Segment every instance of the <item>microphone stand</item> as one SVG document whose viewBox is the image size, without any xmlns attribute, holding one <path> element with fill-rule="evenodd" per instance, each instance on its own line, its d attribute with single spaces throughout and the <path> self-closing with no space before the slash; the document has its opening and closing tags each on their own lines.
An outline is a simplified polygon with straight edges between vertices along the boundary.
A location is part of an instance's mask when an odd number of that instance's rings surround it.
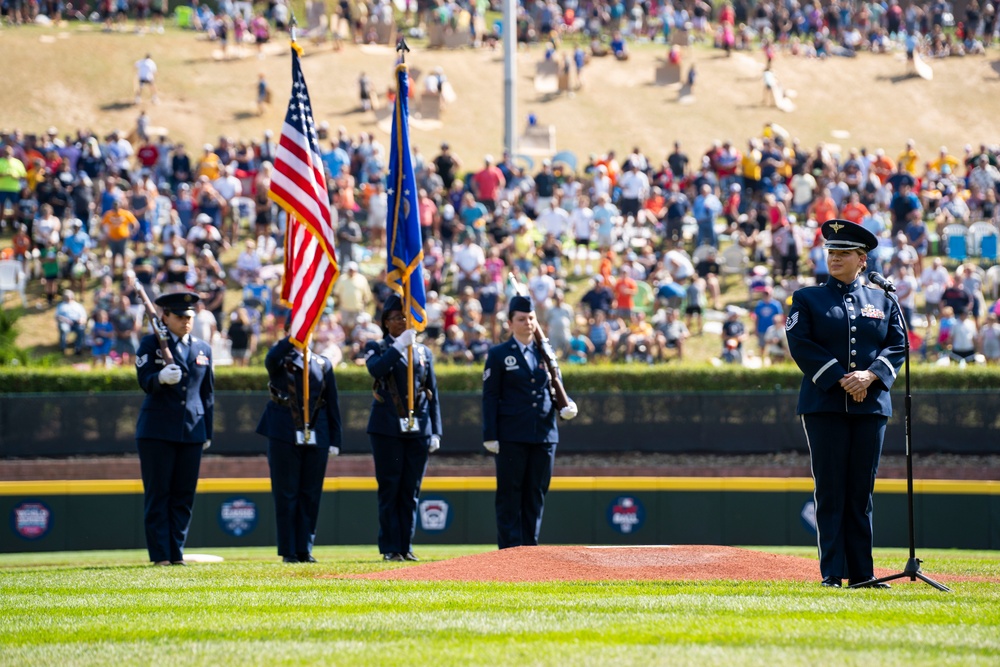
<svg viewBox="0 0 1000 667">
<path fill-rule="evenodd" d="M 862 588 L 903 578 L 908 578 L 912 581 L 920 580 L 941 591 L 952 592 L 949 588 L 923 574 L 920 565 L 922 561 L 915 556 L 912 453 L 911 426 L 910 351 L 909 332 L 897 298 L 886 286 L 880 286 L 896 306 L 899 320 L 904 331 L 905 347 L 904 361 L 905 367 L 905 397 L 904 402 L 907 487 L 909 545 L 909 557 L 902 572 L 868 581 L 850 585 L 849 588 Z"/>
</svg>

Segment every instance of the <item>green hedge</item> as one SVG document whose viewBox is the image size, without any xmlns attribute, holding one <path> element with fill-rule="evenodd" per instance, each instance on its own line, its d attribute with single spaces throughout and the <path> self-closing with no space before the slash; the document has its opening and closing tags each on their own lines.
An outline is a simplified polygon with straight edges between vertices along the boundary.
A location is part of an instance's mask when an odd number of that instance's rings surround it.
<svg viewBox="0 0 1000 667">
<path fill-rule="evenodd" d="M 634 365 L 596 365 L 564 368 L 565 382 L 570 393 L 627 391 L 753 391 L 796 390 L 803 375 L 792 364 L 759 369 L 724 367 L 669 365 L 648 366 Z M 47 393 L 72 392 L 139 391 L 133 369 L 81 371 L 70 368 L 25 368 L 0 367 L 0 393 Z M 914 391 L 1000 389 L 1000 367 L 942 368 L 922 365 L 913 367 L 911 384 Z M 216 389 L 228 391 L 263 391 L 266 387 L 266 375 L 261 367 L 248 368 L 221 368 L 216 375 Z M 438 365 L 437 370 L 440 391 L 477 393 L 481 388 L 481 368 Z M 372 381 L 363 367 L 337 369 L 338 388 L 343 391 L 370 391 Z M 902 377 L 896 387 L 897 393 L 903 390 Z"/>
</svg>

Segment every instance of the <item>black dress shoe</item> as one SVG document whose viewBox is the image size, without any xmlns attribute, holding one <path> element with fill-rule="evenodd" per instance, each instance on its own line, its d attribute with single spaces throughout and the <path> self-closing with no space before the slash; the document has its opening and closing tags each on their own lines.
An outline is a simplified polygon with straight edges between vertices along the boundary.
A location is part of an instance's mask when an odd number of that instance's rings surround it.
<svg viewBox="0 0 1000 667">
<path fill-rule="evenodd" d="M 409 552 L 408 552 L 402 556 L 403 560 L 410 561 L 419 561 L 419 558 L 411 551 Z"/>
<path fill-rule="evenodd" d="M 171 561 L 171 565 L 178 566 L 187 566 L 186 562 L 182 560 L 178 560 L 180 561 Z"/>
<path fill-rule="evenodd" d="M 400 554 L 396 553 L 387 553 L 383 555 L 383 561 L 395 561 L 399 562 L 404 560 L 404 556 Z"/>
<path fill-rule="evenodd" d="M 289 556 L 285 556 L 282 560 L 283 563 L 298 563 L 300 562 L 298 558 Z"/>
<path fill-rule="evenodd" d="M 300 554 L 298 557 L 299 562 L 306 563 L 317 563 L 317 560 L 310 554 Z"/>
<path fill-rule="evenodd" d="M 838 578 L 834 577 L 825 577 L 821 583 L 822 587 L 841 588 L 842 586 L 842 580 Z"/>
<path fill-rule="evenodd" d="M 890 584 L 884 582 L 880 582 L 865 586 L 860 586 L 865 588 L 880 589 L 889 589 L 891 588 Z M 859 581 L 849 580 L 849 586 L 854 586 L 858 584 L 864 584 L 868 582 L 876 581 L 875 577 L 870 578 Z"/>
</svg>

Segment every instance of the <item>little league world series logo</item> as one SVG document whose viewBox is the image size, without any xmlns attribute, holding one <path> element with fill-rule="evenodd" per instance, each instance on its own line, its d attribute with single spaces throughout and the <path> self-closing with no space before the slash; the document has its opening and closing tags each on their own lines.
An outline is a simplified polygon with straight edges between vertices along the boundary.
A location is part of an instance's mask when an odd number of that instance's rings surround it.
<svg viewBox="0 0 1000 667">
<path fill-rule="evenodd" d="M 429 532 L 443 532 L 450 526 L 452 519 L 452 513 L 448 502 L 442 498 L 425 498 L 419 503 L 418 510 L 419 525 L 422 530 Z"/>
<path fill-rule="evenodd" d="M 221 505 L 219 513 L 219 524 L 223 531 L 235 537 L 240 537 L 253 531 L 258 521 L 258 511 L 255 503 L 247 498 L 238 497 L 227 500 Z"/>
<path fill-rule="evenodd" d="M 11 526 L 13 531 L 23 539 L 36 540 L 43 538 L 50 531 L 52 524 L 52 510 L 42 501 L 23 501 L 13 508 L 11 514 Z"/>
<path fill-rule="evenodd" d="M 638 531 L 643 525 L 645 518 L 645 508 L 637 498 L 629 496 L 620 496 L 610 503 L 607 513 L 607 519 L 612 528 L 623 534 L 628 535 Z"/>
</svg>

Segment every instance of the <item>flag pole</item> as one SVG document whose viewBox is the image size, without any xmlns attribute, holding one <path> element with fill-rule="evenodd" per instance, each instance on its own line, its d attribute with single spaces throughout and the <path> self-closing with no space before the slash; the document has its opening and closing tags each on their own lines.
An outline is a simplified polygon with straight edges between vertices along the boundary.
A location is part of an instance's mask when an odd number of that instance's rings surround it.
<svg viewBox="0 0 1000 667">
<path fill-rule="evenodd" d="M 304 444 L 309 444 L 312 439 L 310 436 L 310 420 L 309 403 L 310 399 L 309 392 L 310 387 L 309 376 L 310 353 L 311 333 L 306 340 L 306 345 L 303 350 L 304 363 L 303 364 L 303 392 Z"/>
<path fill-rule="evenodd" d="M 304 427 L 303 434 L 304 444 L 308 444 L 311 440 L 310 433 L 310 412 L 309 408 L 310 400 L 309 392 L 310 386 L 309 378 L 310 356 L 311 332 L 306 338 L 303 350 L 303 417 Z M 297 21 L 294 12 L 290 10 L 290 19 L 289 32 L 293 48 L 297 48 L 297 41 L 296 37 L 297 27 Z M 286 226 L 286 236 L 289 231 Z"/>
<path fill-rule="evenodd" d="M 411 343 L 407 349 L 408 412 L 408 430 L 414 429 L 414 380 L 413 357 L 413 348 Z M 413 327 L 411 306 L 412 298 L 409 278 L 404 282 L 405 298 L 404 302 L 406 327 L 409 329 Z"/>
<path fill-rule="evenodd" d="M 407 348 L 408 414 L 408 429 L 412 430 L 414 426 L 414 381 L 413 358 L 413 349 L 412 344 Z M 403 283 L 404 291 L 404 301 L 405 321 L 407 329 L 413 328 L 412 301 L 410 279 L 408 276 Z M 410 49 L 406 43 L 405 37 L 401 37 L 396 48 L 400 58 L 400 63 L 405 71 L 405 58 Z M 408 117 L 400 118 L 400 122 L 408 123 Z M 397 87 L 397 97 L 404 92 Z"/>
</svg>

